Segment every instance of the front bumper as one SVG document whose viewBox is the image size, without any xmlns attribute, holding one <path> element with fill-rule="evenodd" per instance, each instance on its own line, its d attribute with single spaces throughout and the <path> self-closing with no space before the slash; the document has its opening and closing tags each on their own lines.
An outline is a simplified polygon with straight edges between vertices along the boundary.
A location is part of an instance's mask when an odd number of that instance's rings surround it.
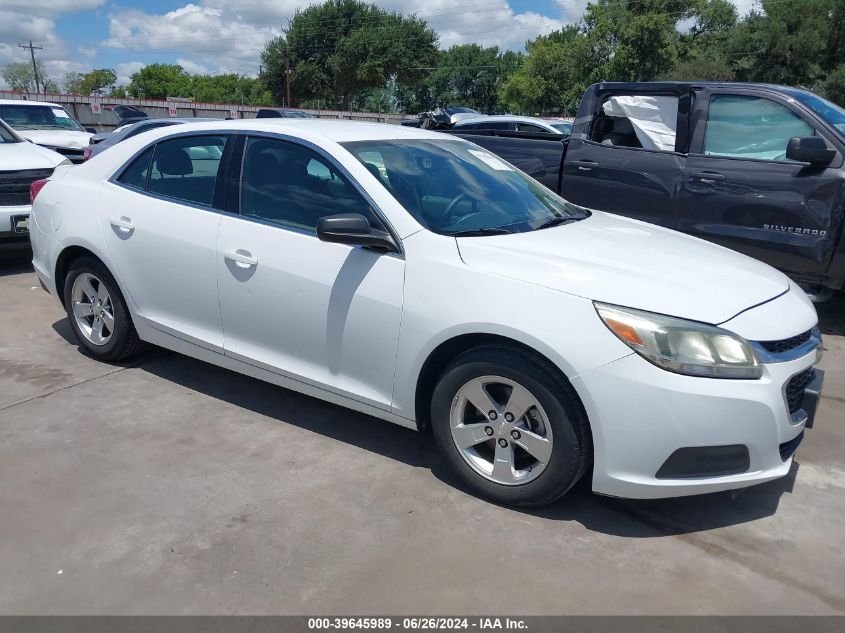
<svg viewBox="0 0 845 633">
<path fill-rule="evenodd" d="M 816 369 L 816 395 L 811 394 L 812 382 L 800 411 L 790 414 L 784 389 L 790 378 L 812 366 L 817 361 L 818 351 L 814 350 L 794 360 L 763 365 L 765 374 L 759 380 L 732 380 L 689 377 L 665 371 L 634 354 L 576 377 L 571 381 L 581 396 L 592 426 L 595 451 L 593 490 L 598 493 L 629 498 L 656 498 L 682 496 L 739 488 L 776 479 L 788 473 L 799 438 L 814 416 L 822 374 Z M 713 452 L 713 471 L 700 477 L 676 468 L 661 469 L 676 452 L 691 448 L 718 448 L 726 450 Z M 706 452 L 692 453 L 699 464 L 707 463 Z M 725 458 L 734 455 L 732 466 L 725 468 Z M 741 459 L 741 451 L 747 451 L 746 462 Z"/>
</svg>

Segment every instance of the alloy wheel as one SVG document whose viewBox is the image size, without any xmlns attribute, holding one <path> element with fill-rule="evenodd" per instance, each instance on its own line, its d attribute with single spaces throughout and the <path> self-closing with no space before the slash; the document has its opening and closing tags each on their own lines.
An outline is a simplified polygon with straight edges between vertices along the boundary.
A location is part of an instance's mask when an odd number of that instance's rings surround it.
<svg viewBox="0 0 845 633">
<path fill-rule="evenodd" d="M 459 389 L 453 399 L 450 414 L 450 424 L 452 438 L 462 457 L 471 468 L 487 479 L 499 484 L 513 486 L 527 483 L 537 478 L 545 469 L 551 459 L 553 442 L 552 431 L 547 415 L 539 401 L 528 389 L 512 380 L 499 376 L 483 376 L 471 379 Z"/>
<path fill-rule="evenodd" d="M 99 346 L 105 345 L 111 340 L 115 325 L 114 312 L 111 298 L 106 287 L 101 280 L 91 273 L 82 273 L 74 281 L 71 292 L 72 310 L 78 329 L 87 340 L 94 345 Z"/>
</svg>

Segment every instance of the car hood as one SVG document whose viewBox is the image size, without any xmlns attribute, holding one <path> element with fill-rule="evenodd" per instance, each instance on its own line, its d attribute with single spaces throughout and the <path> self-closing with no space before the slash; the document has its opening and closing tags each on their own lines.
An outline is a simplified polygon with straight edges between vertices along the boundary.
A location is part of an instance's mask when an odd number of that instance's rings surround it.
<svg viewBox="0 0 845 633">
<path fill-rule="evenodd" d="M 760 262 L 725 248 L 657 226 L 601 212 L 593 212 L 592 216 L 584 220 L 551 228 L 509 235 L 457 238 L 460 255 L 467 265 L 484 271 L 595 300 L 718 325 L 749 308 L 777 297 L 789 289 L 789 281 L 783 274 Z"/>
<path fill-rule="evenodd" d="M 54 168 L 65 160 L 65 157 L 44 147 L 27 142 L 21 143 L 0 143 L 0 171 Z"/>
<path fill-rule="evenodd" d="M 20 136 L 31 141 L 36 144 L 51 147 L 57 147 L 77 149 L 83 149 L 89 145 L 89 140 L 92 134 L 85 132 L 66 130 L 51 130 L 15 130 Z"/>
</svg>

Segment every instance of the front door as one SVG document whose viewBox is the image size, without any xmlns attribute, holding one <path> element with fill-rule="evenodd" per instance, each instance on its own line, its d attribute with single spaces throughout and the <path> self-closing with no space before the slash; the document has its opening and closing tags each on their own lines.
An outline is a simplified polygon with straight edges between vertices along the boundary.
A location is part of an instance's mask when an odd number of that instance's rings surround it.
<svg viewBox="0 0 845 633">
<path fill-rule="evenodd" d="M 696 100 L 695 125 L 679 208 L 680 230 L 737 250 L 789 272 L 821 276 L 827 270 L 836 237 L 837 210 L 842 201 L 843 178 L 840 152 L 829 167 L 816 167 L 786 159 L 787 144 L 792 137 L 824 136 L 817 127 L 786 99 L 775 94 L 765 96 L 738 88 L 701 91 Z"/>
<path fill-rule="evenodd" d="M 367 202 L 330 160 L 294 142 L 258 136 L 246 139 L 237 213 L 225 215 L 220 226 L 217 263 L 226 355 L 384 409 L 390 408 L 402 305 L 405 261 L 399 253 L 385 253 L 318 240 L 315 230 L 319 217 L 343 213 L 360 213 L 382 228 Z"/>
<path fill-rule="evenodd" d="M 222 351 L 222 334 L 217 290 L 216 243 L 220 217 L 222 186 L 217 177 L 227 136 L 217 135 L 190 135 L 162 140 L 135 159 L 114 182 L 105 182 L 100 195 L 100 224 L 110 258 L 139 315 L 157 329 L 214 350 Z"/>
</svg>

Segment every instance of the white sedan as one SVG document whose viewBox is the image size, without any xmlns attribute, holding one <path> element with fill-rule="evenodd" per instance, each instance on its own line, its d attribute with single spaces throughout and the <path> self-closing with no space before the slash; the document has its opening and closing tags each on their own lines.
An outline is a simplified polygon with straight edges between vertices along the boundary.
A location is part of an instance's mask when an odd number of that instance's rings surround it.
<svg viewBox="0 0 845 633">
<path fill-rule="evenodd" d="M 190 124 L 142 133 L 87 162 L 34 185 L 33 263 L 45 288 L 62 300 L 79 343 L 92 355 L 110 363 L 129 358 L 148 342 L 415 429 L 431 429 L 446 461 L 471 489 L 498 502 L 525 506 L 547 504 L 565 493 L 588 471 L 597 493 L 638 498 L 677 496 L 742 487 L 784 476 L 814 414 L 822 375 L 813 368 L 821 347 L 815 310 L 803 292 L 776 270 L 732 251 L 658 227 L 572 205 L 490 153 L 462 139 L 407 127 L 345 122 L 269 119 Z"/>
</svg>

